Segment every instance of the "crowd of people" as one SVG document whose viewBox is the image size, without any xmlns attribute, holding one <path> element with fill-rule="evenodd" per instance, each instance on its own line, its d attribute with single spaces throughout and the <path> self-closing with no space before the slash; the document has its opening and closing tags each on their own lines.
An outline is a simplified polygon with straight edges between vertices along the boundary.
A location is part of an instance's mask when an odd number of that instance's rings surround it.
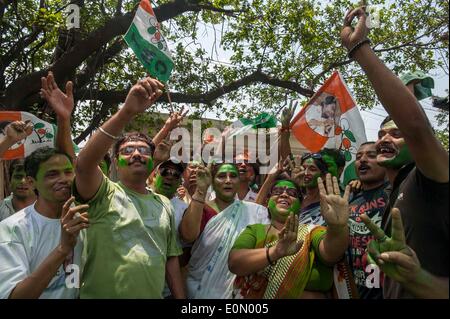
<svg viewBox="0 0 450 319">
<path fill-rule="evenodd" d="M 260 175 L 257 164 L 251 162 L 248 152 L 236 154 L 233 162 L 179 162 L 170 157 L 169 132 L 181 123 L 186 113 L 173 112 L 159 133 L 152 139 L 139 132 L 123 133 L 127 124 L 154 104 L 163 93 L 164 85 L 154 78 L 144 78 L 131 88 L 122 107 L 95 132 L 77 156 L 74 150 L 71 135 L 71 116 L 74 105 L 72 83 L 68 82 L 64 93 L 57 85 L 51 72 L 42 79 L 41 95 L 56 112 L 58 129 L 55 148 L 42 147 L 25 158 L 9 163 L 11 195 L 0 202 L 0 298 L 80 298 L 273 299 L 277 298 L 338 299 L 449 298 L 449 212 L 448 208 L 449 156 L 435 136 L 433 130 L 414 93 L 414 84 L 404 83 L 380 60 L 369 44 L 365 8 L 356 8 L 346 15 L 340 38 L 351 58 L 361 66 L 389 117 L 381 123 L 377 141 L 363 143 L 357 151 L 355 166 L 358 179 L 345 186 L 339 181 L 346 162 L 341 150 L 325 149 L 317 153 L 292 154 L 289 143 L 289 126 L 294 110 L 287 108 L 281 119 L 279 164 L 267 175 Z M 31 124 L 17 121 L 8 125 L 0 142 L 0 155 L 31 133 Z M 115 179 L 110 178 L 112 165 L 117 173 Z"/>
</svg>

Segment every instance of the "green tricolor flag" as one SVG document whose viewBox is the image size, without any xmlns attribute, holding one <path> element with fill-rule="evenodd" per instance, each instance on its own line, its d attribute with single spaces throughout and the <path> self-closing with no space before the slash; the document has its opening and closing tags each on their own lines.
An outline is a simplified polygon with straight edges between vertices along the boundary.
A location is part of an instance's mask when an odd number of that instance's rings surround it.
<svg viewBox="0 0 450 319">
<path fill-rule="evenodd" d="M 133 50 L 139 60 L 144 66 L 150 74 L 152 76 L 165 83 L 169 80 L 171 72 L 174 66 L 166 41 L 161 33 L 160 27 L 150 3 L 149 0 L 141 0 L 140 4 L 137 10 L 136 14 L 132 23 L 124 38 L 129 47 Z"/>
</svg>

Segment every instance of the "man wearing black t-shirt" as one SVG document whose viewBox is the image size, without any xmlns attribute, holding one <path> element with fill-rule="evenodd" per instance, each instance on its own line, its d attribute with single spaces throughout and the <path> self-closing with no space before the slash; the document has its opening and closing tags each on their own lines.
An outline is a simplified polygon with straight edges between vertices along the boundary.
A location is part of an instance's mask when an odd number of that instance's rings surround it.
<svg viewBox="0 0 450 319">
<path fill-rule="evenodd" d="M 376 231 L 374 245 L 369 244 L 369 255 L 380 267 L 386 275 L 383 291 L 385 298 L 449 298 L 449 202 L 448 198 L 449 166 L 449 155 L 436 138 L 423 110 L 414 95 L 396 75 L 382 62 L 371 48 L 368 38 L 367 15 L 364 8 L 356 8 L 347 14 L 341 34 L 342 43 L 349 51 L 349 55 L 362 67 L 373 87 L 380 101 L 392 119 L 388 118 L 382 123 L 377 144 L 377 162 L 386 168 L 386 172 L 393 189 L 390 195 L 389 204 L 384 215 L 382 225 L 386 231 L 386 235 L 381 231 Z M 354 29 L 352 22 L 357 17 L 359 21 Z M 370 218 L 362 217 L 366 223 L 370 225 Z M 391 212 L 391 208 L 399 209 Z M 391 237 L 391 224 L 393 228 Z"/>
<path fill-rule="evenodd" d="M 387 203 L 388 197 L 385 190 L 389 184 L 385 178 L 386 174 L 384 168 L 378 165 L 377 160 L 377 154 L 375 142 L 368 142 L 361 145 L 356 155 L 355 167 L 357 176 L 361 183 L 362 187 L 362 191 L 354 195 L 350 201 L 350 214 L 349 218 L 350 240 L 350 246 L 347 253 L 353 274 L 354 279 L 361 299 L 382 299 L 382 294 L 380 270 L 376 265 L 369 265 L 366 256 L 366 250 L 368 242 L 374 238 L 362 220 L 361 215 L 366 214 L 372 221 L 375 225 L 380 226 Z"/>
</svg>

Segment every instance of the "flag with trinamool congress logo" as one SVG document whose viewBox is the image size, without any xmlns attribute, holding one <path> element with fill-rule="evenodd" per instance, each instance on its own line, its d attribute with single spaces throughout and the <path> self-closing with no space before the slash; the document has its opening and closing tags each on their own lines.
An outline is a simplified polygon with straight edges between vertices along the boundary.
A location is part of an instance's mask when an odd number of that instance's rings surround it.
<svg viewBox="0 0 450 319">
<path fill-rule="evenodd" d="M 171 72 L 174 66 L 166 41 L 161 33 L 161 29 L 149 0 L 141 0 L 133 21 L 124 38 L 129 47 L 133 50 L 139 60 L 150 74 L 152 76 L 165 83 L 169 80 Z"/>
<path fill-rule="evenodd" d="M 315 153 L 325 148 L 338 149 L 344 154 L 346 161 L 346 165 L 341 180 L 345 185 L 352 180 L 357 178 L 355 166 L 356 153 L 361 144 L 367 141 L 364 123 L 361 116 L 356 102 L 353 98 L 344 80 L 339 72 L 335 71 L 331 76 L 291 122 L 291 126 L 292 132 L 295 137 L 303 146 L 311 152 Z"/>
</svg>

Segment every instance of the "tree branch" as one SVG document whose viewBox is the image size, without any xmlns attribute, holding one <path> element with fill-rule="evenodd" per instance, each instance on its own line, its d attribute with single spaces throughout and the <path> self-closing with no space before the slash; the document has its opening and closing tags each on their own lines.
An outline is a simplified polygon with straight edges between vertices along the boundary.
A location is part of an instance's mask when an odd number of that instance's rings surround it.
<svg viewBox="0 0 450 319">
<path fill-rule="evenodd" d="M 232 10 L 215 7 L 214 5 L 210 4 L 198 4 L 193 6 L 197 8 L 195 11 L 200 11 L 204 10 L 222 13 L 225 15 L 229 16 L 236 17 L 238 13 L 242 13 L 246 11 L 244 10 Z"/>
<path fill-rule="evenodd" d="M 296 92 L 304 96 L 309 97 L 314 96 L 314 91 L 302 87 L 294 82 L 277 79 L 265 74 L 258 70 L 249 75 L 231 83 L 214 89 L 202 94 L 187 94 L 176 92 L 170 93 L 172 102 L 177 103 L 194 103 L 211 105 L 215 100 L 227 94 L 237 90 L 245 86 L 256 83 L 262 83 L 277 87 L 285 88 Z M 124 102 L 129 90 L 111 91 L 99 90 L 101 91 L 93 91 L 91 96 L 95 96 L 95 99 L 106 103 L 119 103 Z M 84 96 L 88 96 L 89 91 L 85 90 L 81 90 L 75 93 L 75 98 L 79 99 L 83 99 Z M 168 102 L 167 96 L 163 95 L 159 101 L 162 102 Z M 88 97 L 84 99 L 89 99 Z"/>
<path fill-rule="evenodd" d="M 55 75 L 56 78 L 63 78 L 65 74 L 70 74 L 90 56 L 114 38 L 125 33 L 129 27 L 134 16 L 134 11 L 121 16 L 114 17 L 109 20 L 101 27 L 95 30 L 84 39 L 80 41 L 67 52 L 57 61 L 52 65 L 47 68 L 21 77 L 15 80 L 5 91 L 5 95 L 0 98 L 0 105 L 6 106 L 9 110 L 20 110 L 23 105 L 25 100 L 38 92 L 40 88 L 40 78 L 45 75 L 51 70 Z M 160 22 L 168 20 L 188 11 L 192 11 L 193 8 L 191 4 L 184 0 L 176 0 L 162 5 L 154 9 L 155 14 Z"/>
</svg>

